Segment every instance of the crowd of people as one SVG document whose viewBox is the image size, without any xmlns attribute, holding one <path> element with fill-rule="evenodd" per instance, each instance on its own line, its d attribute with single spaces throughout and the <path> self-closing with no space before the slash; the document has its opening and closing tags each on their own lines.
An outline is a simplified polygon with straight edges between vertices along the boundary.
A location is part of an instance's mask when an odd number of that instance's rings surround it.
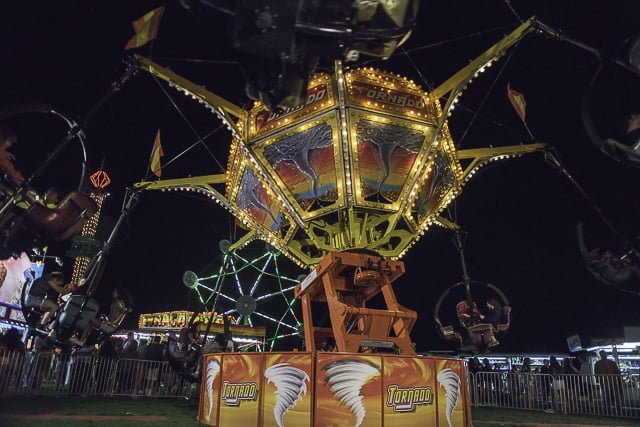
<svg viewBox="0 0 640 427">
<path fill-rule="evenodd" d="M 513 364 L 506 370 L 496 364 L 492 365 L 487 357 L 480 361 L 477 356 L 468 360 L 469 371 L 474 379 L 474 392 L 478 401 L 501 399 L 525 409 L 534 409 L 537 404 L 556 411 L 567 412 L 568 400 L 573 396 L 579 396 L 593 402 L 597 400 L 606 405 L 614 405 L 619 412 L 624 393 L 622 376 L 617 363 L 607 357 L 605 350 L 599 352 L 599 360 L 592 364 L 590 353 L 582 352 L 573 357 L 565 357 L 560 361 L 555 355 L 543 360 L 541 365 L 535 366 L 530 357 L 525 357 L 519 365 Z"/>
</svg>

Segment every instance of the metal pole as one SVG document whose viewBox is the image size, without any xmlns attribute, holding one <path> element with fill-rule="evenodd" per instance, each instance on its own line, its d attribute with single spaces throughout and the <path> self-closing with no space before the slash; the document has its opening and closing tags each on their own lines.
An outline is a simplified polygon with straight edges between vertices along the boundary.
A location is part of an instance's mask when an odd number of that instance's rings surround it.
<svg viewBox="0 0 640 427">
<path fill-rule="evenodd" d="M 88 283 L 87 288 L 86 295 L 89 296 L 94 292 L 103 270 L 105 259 L 109 252 L 113 244 L 113 242 L 118 232 L 124 221 L 139 200 L 139 196 L 140 190 L 131 190 L 127 189 L 123 206 L 119 217 L 110 234 L 105 242 L 103 247 L 93 258 L 87 270 L 88 272 L 86 278 Z"/>
</svg>

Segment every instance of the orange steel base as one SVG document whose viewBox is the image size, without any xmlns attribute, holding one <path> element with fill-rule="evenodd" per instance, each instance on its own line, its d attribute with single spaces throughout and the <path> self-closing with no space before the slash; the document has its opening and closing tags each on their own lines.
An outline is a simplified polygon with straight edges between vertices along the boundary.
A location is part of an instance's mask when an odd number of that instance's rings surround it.
<svg viewBox="0 0 640 427">
<path fill-rule="evenodd" d="M 218 353 L 203 356 L 202 377 L 198 420 L 205 425 L 225 427 L 325 427 L 329 426 L 378 427 L 391 426 L 414 427 L 432 426 L 453 427 L 472 427 L 471 409 L 464 361 L 460 359 L 367 353 L 307 352 L 266 353 Z"/>
<path fill-rule="evenodd" d="M 377 256 L 360 253 L 340 253 L 330 252 L 302 282 L 295 288 L 295 296 L 301 299 L 303 313 L 305 345 L 307 351 L 316 351 L 316 344 L 333 335 L 338 351 L 355 353 L 378 347 L 398 348 L 403 355 L 415 355 L 415 350 L 410 338 L 410 333 L 417 318 L 417 313 L 402 306 L 397 302 L 391 283 L 405 272 L 404 263 L 397 261 L 389 261 Z M 331 328 L 316 327 L 313 322 L 312 305 L 313 301 L 327 304 L 331 322 Z M 387 306 L 386 310 L 367 308 L 365 303 L 381 291 Z M 364 280 L 359 282 L 353 278 L 358 271 L 375 274 L 376 280 Z"/>
</svg>

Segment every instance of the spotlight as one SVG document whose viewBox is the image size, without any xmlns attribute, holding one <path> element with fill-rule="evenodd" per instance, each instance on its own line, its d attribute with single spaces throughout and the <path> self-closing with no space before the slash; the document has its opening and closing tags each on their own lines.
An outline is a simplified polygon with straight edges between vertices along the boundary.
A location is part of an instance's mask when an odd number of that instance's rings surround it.
<svg viewBox="0 0 640 427">
<path fill-rule="evenodd" d="M 197 288 L 198 284 L 198 277 L 196 273 L 192 271 L 185 271 L 182 278 L 183 282 L 183 284 L 187 287 L 191 289 L 193 289 Z"/>
</svg>

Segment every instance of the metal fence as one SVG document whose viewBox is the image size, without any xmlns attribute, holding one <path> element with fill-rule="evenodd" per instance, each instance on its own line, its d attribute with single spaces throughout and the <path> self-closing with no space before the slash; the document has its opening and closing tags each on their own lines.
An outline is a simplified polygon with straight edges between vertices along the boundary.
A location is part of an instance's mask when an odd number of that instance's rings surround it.
<svg viewBox="0 0 640 427">
<path fill-rule="evenodd" d="M 0 395 L 99 395 L 122 396 L 177 397 L 189 398 L 197 395 L 198 387 L 182 378 L 173 371 L 167 362 L 127 359 L 115 359 L 85 355 L 65 354 L 50 352 L 31 352 L 27 353 L 0 351 Z"/>
<path fill-rule="evenodd" d="M 473 406 L 486 406 L 552 412 L 556 413 L 624 417 L 640 417 L 640 384 L 635 381 L 625 380 L 621 375 L 583 375 L 577 374 L 559 375 L 488 372 L 469 374 L 469 384 Z"/>
</svg>

